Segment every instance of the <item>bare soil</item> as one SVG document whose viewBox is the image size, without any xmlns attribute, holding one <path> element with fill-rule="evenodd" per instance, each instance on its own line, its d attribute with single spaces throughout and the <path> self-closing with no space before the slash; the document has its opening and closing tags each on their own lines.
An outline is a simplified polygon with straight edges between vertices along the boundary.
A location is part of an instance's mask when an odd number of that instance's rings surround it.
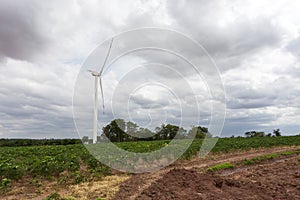
<svg viewBox="0 0 300 200">
<path fill-rule="evenodd" d="M 30 183 L 24 179 L 18 181 L 13 183 L 13 186 L 8 192 L 0 194 L 0 200 L 43 200 L 47 198 L 50 194 L 57 193 L 61 197 L 57 199 L 77 199 L 82 200 L 97 199 L 100 197 L 104 199 L 110 199 L 118 190 L 120 184 L 129 178 L 129 176 L 123 173 L 124 174 L 117 173 L 116 175 L 112 175 L 103 177 L 98 180 L 76 184 L 59 184 L 55 181 L 44 180 L 37 186 Z"/>
<path fill-rule="evenodd" d="M 126 200 L 140 199 L 142 200 L 155 199 L 159 200 L 170 199 L 182 199 L 186 200 L 193 199 L 287 199 L 300 199 L 300 155 L 295 154 L 281 157 L 254 165 L 246 166 L 241 166 L 228 170 L 222 170 L 215 172 L 206 172 L 206 169 L 210 166 L 226 162 L 236 163 L 248 159 L 263 155 L 294 150 L 300 150 L 299 146 L 289 147 L 282 147 L 255 149 L 248 151 L 242 151 L 230 153 L 215 154 L 211 154 L 204 158 L 195 157 L 191 160 L 180 160 L 169 166 L 158 171 L 149 173 L 129 175 L 115 171 L 114 175 L 106 177 L 100 180 L 73 185 L 61 185 L 54 181 L 41 180 L 38 186 L 25 179 L 13 183 L 11 190 L 6 193 L 0 195 L 0 199 L 45 199 L 50 193 L 57 192 L 61 197 L 73 199 L 96 199 L 100 197 L 105 199 Z"/>
<path fill-rule="evenodd" d="M 255 150 L 248 152 L 239 152 L 232 154 L 213 155 L 203 159 L 196 158 L 189 162 L 184 161 L 178 162 L 171 166 L 157 172 L 145 174 L 140 174 L 134 175 L 120 186 L 119 190 L 114 197 L 114 199 L 135 199 L 148 200 L 152 199 L 156 200 L 179 199 L 189 200 L 196 199 L 286 199 L 290 200 L 295 199 L 300 199 L 300 155 L 296 154 L 266 161 L 256 165 L 246 166 L 242 166 L 238 168 L 227 170 L 223 170 L 211 173 L 204 173 L 204 169 L 215 164 L 227 162 L 236 162 L 267 154 L 297 149 L 298 147 L 276 147 L 278 148 Z"/>
</svg>

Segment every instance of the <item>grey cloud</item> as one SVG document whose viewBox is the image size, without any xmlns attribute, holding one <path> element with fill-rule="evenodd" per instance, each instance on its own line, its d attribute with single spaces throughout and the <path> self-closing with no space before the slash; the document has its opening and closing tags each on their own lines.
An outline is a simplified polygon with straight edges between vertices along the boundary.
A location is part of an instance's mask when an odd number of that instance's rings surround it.
<svg viewBox="0 0 300 200">
<path fill-rule="evenodd" d="M 166 6 L 166 11 L 172 20 L 172 25 L 158 25 L 148 13 L 136 14 L 132 14 L 128 16 L 128 20 L 127 27 L 155 26 L 174 29 L 180 31 L 185 34 L 189 35 L 203 46 L 213 58 L 221 71 L 225 71 L 229 69 L 239 67 L 243 60 L 253 54 L 257 54 L 266 47 L 275 48 L 279 46 L 284 34 L 281 26 L 275 23 L 272 16 L 266 16 L 262 14 L 255 17 L 251 17 L 239 12 L 235 8 L 235 2 L 228 2 L 224 3 L 219 1 L 183 1 L 176 3 L 172 1 L 167 1 Z M 169 35 L 164 40 L 164 36 L 152 34 L 151 37 L 146 36 L 150 41 L 149 46 L 156 44 L 164 44 L 167 40 L 171 43 L 164 45 L 171 47 L 173 43 L 182 49 L 177 51 L 179 54 L 181 50 L 186 51 L 185 47 L 186 43 L 175 38 Z M 203 56 L 203 52 L 199 52 L 197 48 L 189 49 L 188 56 L 188 60 L 198 59 Z M 167 55 L 159 59 L 161 61 L 171 65 L 176 69 L 180 69 L 180 65 L 178 62 L 174 64 L 175 59 L 169 59 Z M 145 37 L 136 36 L 131 38 L 125 46 L 131 46 L 137 43 Z M 218 23 L 229 14 L 233 16 L 230 22 L 221 27 Z M 189 75 L 195 73 L 193 69 L 189 67 L 182 70 L 184 75 Z M 151 56 L 146 56 L 143 58 L 151 60 Z M 135 23 L 136 20 L 145 22 L 143 23 Z M 163 40 L 160 41 L 160 36 Z"/>
<path fill-rule="evenodd" d="M 267 113 L 253 113 L 248 115 L 248 117 L 246 113 L 245 114 L 246 109 L 241 109 L 242 111 L 240 114 L 240 116 L 234 117 L 232 117 L 228 116 L 228 120 L 229 120 L 233 123 L 240 123 L 255 124 L 259 124 L 268 123 L 273 120 L 275 120 L 277 116 Z M 235 112 L 240 112 L 240 110 L 239 110 Z"/>
<path fill-rule="evenodd" d="M 300 35 L 299 37 L 289 42 L 289 44 L 287 44 L 286 49 L 291 52 L 294 56 L 296 56 L 299 61 L 300 61 Z"/>
<path fill-rule="evenodd" d="M 152 109 L 161 108 L 167 106 L 169 103 L 167 99 L 162 99 L 152 100 L 141 95 L 134 95 L 131 99 L 134 103 L 138 105 L 142 108 L 147 109 Z"/>
<path fill-rule="evenodd" d="M 243 108 L 245 109 L 260 108 L 267 107 L 273 105 L 272 100 L 271 103 L 269 98 L 265 98 L 265 99 L 254 100 L 250 100 L 246 99 L 247 100 L 233 99 L 228 101 L 227 106 L 230 109 L 239 109 Z"/>
<path fill-rule="evenodd" d="M 55 137 L 76 137 L 71 135 L 75 133 L 72 117 L 72 109 L 71 104 L 72 90 L 67 89 L 70 83 L 70 78 L 76 73 L 68 73 L 69 77 L 59 77 L 66 72 L 59 73 L 59 75 L 51 71 L 54 67 L 44 66 L 37 66 L 25 61 L 14 61 L 10 60 L 0 68 L 0 83 L 2 86 L 0 89 L 0 108 L 2 115 L 0 115 L 1 123 L 5 125 L 6 129 L 11 131 L 4 131 L 3 137 L 32 137 L 36 138 Z"/>
<path fill-rule="evenodd" d="M 250 79 L 248 85 L 244 84 L 243 68 L 247 63 L 249 57 L 256 60 L 253 65 L 264 64 L 264 50 L 281 50 L 282 46 L 299 58 L 299 40 L 294 40 L 285 45 L 288 34 L 284 34 L 275 12 L 268 16 L 263 14 L 264 10 L 257 10 L 256 17 L 236 12 L 235 1 L 201 1 L 184 1 L 176 2 L 170 1 L 146 10 L 143 3 L 138 2 L 139 7 L 133 7 L 132 3 L 115 2 L 110 4 L 102 2 L 67 2 L 55 1 L 49 2 L 31 1 L 2 1 L 0 9 L 0 59 L 8 58 L 8 64 L 0 66 L 0 101 L 1 137 L 76 137 L 72 116 L 71 100 L 75 70 L 96 44 L 111 34 L 134 28 L 151 26 L 174 29 L 189 35 L 207 48 L 226 79 L 233 72 L 228 69 L 236 68 L 230 81 L 225 82 L 228 104 L 228 119 L 225 124 L 224 135 L 230 135 L 251 129 L 268 130 L 274 128 L 270 124 L 287 114 L 296 119 L 299 114 L 299 74 L 298 63 L 288 67 L 283 64 L 284 73 L 256 68 L 257 73 L 269 73 L 276 80 L 272 83 L 262 84 L 257 88 Z M 124 82 L 117 79 L 128 72 L 119 68 L 105 71 L 105 76 L 111 72 L 117 75 L 104 82 L 106 109 L 104 114 L 99 112 L 100 120 L 99 127 L 116 117 L 124 117 L 128 119 L 128 110 L 137 124 L 159 126 L 162 122 L 179 123 L 181 115 L 176 98 L 171 95 L 154 100 L 148 96 L 135 96 L 128 107 L 127 102 L 132 91 L 127 89 L 130 85 L 138 86 L 145 81 L 161 81 L 173 89 L 181 101 L 185 120 L 183 125 L 187 128 L 199 122 L 208 125 L 211 115 L 210 98 L 205 89 L 197 89 L 195 95 L 182 78 L 186 78 L 196 86 L 200 84 L 200 80 L 192 76 L 197 72 L 180 59 L 162 52 L 139 51 L 131 54 L 123 59 L 122 66 L 126 69 L 130 64 L 143 65 L 152 61 L 169 66 L 175 70 L 156 66 L 138 73 L 133 72 Z M 170 47 L 179 53 L 188 55 L 188 61 L 200 61 L 206 67 L 207 61 L 196 47 L 188 48 L 185 43 L 170 35 L 151 34 L 147 35 L 133 35 L 124 42 L 116 40 L 112 53 L 112 57 L 127 48 L 136 48 L 143 39 L 147 38 L 146 46 L 157 44 L 161 47 Z M 89 82 L 84 82 L 82 97 L 76 96 L 81 116 L 74 116 L 85 119 L 76 124 L 87 131 L 80 134 L 91 134 L 93 111 L 93 79 L 88 75 Z M 22 63 L 17 66 L 9 62 L 10 58 L 14 60 L 30 60 L 42 51 L 42 56 L 31 68 Z M 110 107 L 110 97 L 119 83 L 121 91 L 114 100 L 114 111 Z M 95 62 L 102 63 L 107 50 L 106 46 L 100 50 Z M 276 111 L 261 115 L 260 110 L 272 108 Z M 223 26 L 219 23 L 222 19 L 226 20 L 227 14 L 233 15 Z M 211 83 L 215 82 L 214 76 L 210 76 L 211 71 L 205 68 Z M 291 131 L 296 130 L 296 125 L 289 122 L 286 128 L 291 127 Z M 194 95 L 199 96 L 199 109 L 194 99 Z M 283 109 L 283 115 L 275 115 L 277 109 Z M 277 64 L 267 62 L 267 67 Z M 162 17 L 161 12 L 171 20 Z M 151 94 L 159 95 L 156 90 Z M 138 62 L 129 62 L 135 58 Z M 120 4 L 122 9 L 115 7 Z M 81 98 L 86 98 L 81 103 Z M 253 74 L 252 80 L 256 80 Z M 153 2 L 149 2 L 150 7 Z"/>
<path fill-rule="evenodd" d="M 228 113 L 225 121 L 225 125 L 222 134 L 222 136 L 229 136 L 233 135 L 238 136 L 236 135 L 244 136 L 245 132 L 250 130 L 263 131 L 266 133 L 272 132 L 271 131 L 279 126 L 277 126 L 272 125 L 272 124 L 279 116 L 269 113 L 255 112 L 257 111 L 261 109 L 262 108 L 255 109 L 250 112 L 247 108 L 243 108 L 239 109 L 235 109 L 234 112 L 230 112 Z"/>
<path fill-rule="evenodd" d="M 5 124 L 6 130 L 11 130 L 8 132 L 4 132 L 3 137 L 31 137 L 38 138 L 53 137 L 71 137 L 71 135 L 75 133 L 73 129 L 74 126 L 71 114 L 72 110 L 71 106 L 63 105 L 65 106 L 55 106 L 55 103 L 49 103 L 54 100 L 49 99 L 35 98 L 27 94 L 21 93 L 20 94 L 14 93 L 4 95 L 0 95 L 0 101 L 1 103 L 0 108 L 2 115 L 0 116 L 1 122 Z"/>
<path fill-rule="evenodd" d="M 11 119 L 7 118 L 6 120 L 2 120 L 3 123 L 5 123 L 5 128 L 1 137 L 6 138 L 40 138 L 38 139 L 47 138 L 75 138 L 79 137 L 74 128 L 74 123 L 72 118 L 68 117 L 54 117 L 50 115 L 46 115 L 42 119 L 36 120 L 29 118 L 18 119 L 18 123 L 13 122 L 16 119 Z M 52 120 L 48 119 L 52 117 Z"/>
<path fill-rule="evenodd" d="M 7 57 L 15 59 L 26 60 L 31 59 L 34 54 L 38 53 L 43 50 L 47 42 L 47 37 L 41 32 L 41 28 L 37 21 L 39 18 L 41 16 L 36 13 L 39 12 L 39 6 L 36 1 L 18 1 L 2 0 L 0 8 L 0 22 L 1 26 L 0 31 L 0 59 Z"/>
<path fill-rule="evenodd" d="M 148 13 L 133 13 L 127 16 L 126 28 L 138 28 L 142 26 L 155 26 L 174 29 L 190 35 L 205 47 L 223 72 L 233 68 L 238 68 L 237 77 L 233 77 L 232 85 L 226 87 L 228 99 L 228 111 L 229 115 L 239 110 L 245 110 L 244 115 L 249 115 L 249 118 L 233 119 L 226 124 L 233 127 L 231 130 L 235 128 L 242 130 L 246 127 L 259 128 L 263 127 L 263 124 L 274 120 L 274 118 L 268 116 L 260 115 L 257 109 L 263 109 L 269 107 L 277 107 L 286 103 L 289 97 L 293 98 L 290 104 L 297 102 L 298 95 L 294 95 L 296 90 L 291 88 L 291 83 L 283 84 L 279 81 L 270 85 L 262 83 L 262 87 L 258 88 L 252 87 L 251 81 L 248 90 L 243 83 L 243 77 L 239 78 L 243 70 L 241 65 L 247 63 L 247 59 L 252 56 L 256 57 L 263 60 L 263 52 L 265 49 L 276 50 L 280 50 L 283 42 L 284 31 L 275 17 L 276 13 L 269 15 L 264 15 L 263 10 L 257 10 L 255 17 L 234 11 L 235 2 L 213 1 L 184 1 L 178 2 L 168 1 L 166 5 L 167 13 L 172 20 L 171 25 L 158 23 L 155 18 Z M 195 72 L 187 68 L 179 68 L 184 65 L 172 57 L 162 54 L 151 54 L 148 52 L 140 52 L 132 55 L 143 59 L 139 64 L 144 64 L 156 57 L 159 62 L 182 70 L 185 77 L 192 78 L 191 75 Z M 133 47 L 138 44 L 141 40 L 147 37 L 149 42 L 149 46 L 158 43 L 167 46 L 172 44 L 177 45 L 181 48 L 185 48 L 185 44 L 179 42 L 170 36 L 170 44 L 162 43 L 166 41 L 163 37 L 159 40 L 160 35 L 153 34 L 149 36 L 137 35 L 128 39 L 126 44 L 121 45 L 118 47 Z M 156 67 L 156 71 L 151 70 L 147 73 L 153 72 L 168 80 L 169 83 L 175 84 L 174 87 L 179 88 L 172 80 L 175 76 L 168 70 L 164 70 Z M 202 56 L 195 49 L 188 50 L 189 60 L 198 59 Z M 191 115 L 189 119 L 191 122 L 200 113 L 192 112 L 193 107 L 184 107 Z M 228 13 L 233 15 L 233 18 L 228 21 L 224 26 L 218 24 Z M 142 80 L 143 76 L 132 76 L 127 84 L 135 84 L 132 82 Z M 121 108 L 128 99 L 121 98 L 117 100 L 121 103 L 118 108 Z M 204 110 L 207 104 L 202 102 L 201 109 Z M 132 112 L 138 111 L 137 107 L 132 107 Z M 175 116 L 179 115 L 171 109 L 167 111 L 171 111 Z M 250 110 L 258 112 L 249 114 Z M 147 103 L 140 99 L 139 103 Z M 120 113 L 127 114 L 120 109 Z M 273 77 L 278 77 L 274 72 Z M 181 100 L 186 100 L 183 95 Z M 260 73 L 258 66 L 256 71 Z M 122 91 L 126 96 L 126 90 Z M 139 120 L 143 120 L 139 114 Z M 204 117 L 208 116 L 206 111 Z M 257 120 L 251 120 L 252 117 Z"/>
<path fill-rule="evenodd" d="M 177 4 L 169 0 L 167 8 L 170 14 L 176 21 L 178 29 L 187 31 L 194 38 L 207 49 L 210 55 L 212 55 L 221 69 L 227 69 L 237 67 L 242 59 L 246 54 L 256 53 L 260 49 L 268 46 L 273 47 L 279 44 L 282 38 L 281 35 L 281 28 L 272 23 L 272 18 L 268 18 L 263 16 L 254 18 L 250 18 L 233 10 L 234 2 L 229 2 L 225 3 L 218 1 L 183 1 Z M 218 24 L 228 12 L 233 15 L 233 19 L 223 26 Z"/>
<path fill-rule="evenodd" d="M 260 88 L 256 88 L 249 84 L 241 84 L 241 80 L 233 80 L 230 84 L 230 82 L 226 85 L 227 97 L 227 104 L 228 108 L 233 109 L 250 108 L 261 108 L 271 106 L 289 106 L 296 105 L 299 99 L 298 95 L 300 91 L 295 87 L 290 86 L 297 83 L 292 83 L 290 78 L 282 76 L 278 78 L 270 84 L 268 83 L 261 83 Z"/>
</svg>

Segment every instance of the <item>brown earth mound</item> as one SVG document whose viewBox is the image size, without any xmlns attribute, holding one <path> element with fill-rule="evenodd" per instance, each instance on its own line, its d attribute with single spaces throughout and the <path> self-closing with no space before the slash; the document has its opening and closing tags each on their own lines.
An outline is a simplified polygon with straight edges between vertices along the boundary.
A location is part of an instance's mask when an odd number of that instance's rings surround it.
<svg viewBox="0 0 300 200">
<path fill-rule="evenodd" d="M 270 199 L 285 199 L 289 200 L 296 199 L 300 199 L 300 155 L 296 155 L 291 157 L 267 163 L 260 165 L 252 166 L 245 168 L 235 169 L 232 171 L 221 171 L 217 173 L 210 173 L 202 174 L 195 170 L 178 169 L 174 169 L 165 174 L 159 179 L 151 184 L 148 188 L 144 189 L 135 199 L 150 200 L 182 199 L 186 200 L 199 199 Z M 137 190 L 138 184 L 136 184 L 123 186 L 114 198 L 117 199 L 131 199 L 127 196 L 129 190 L 134 191 L 135 186 Z"/>
<path fill-rule="evenodd" d="M 267 200 L 268 196 L 262 187 L 252 183 L 246 183 L 228 178 L 224 178 L 210 174 L 199 174 L 198 172 L 189 170 L 180 169 L 178 170 L 173 170 L 166 174 L 162 179 L 151 185 L 149 189 L 144 191 L 137 199 L 152 199 L 156 200 L 173 199 L 187 199 L 185 200 L 194 199 L 261 199 L 263 198 Z"/>
</svg>

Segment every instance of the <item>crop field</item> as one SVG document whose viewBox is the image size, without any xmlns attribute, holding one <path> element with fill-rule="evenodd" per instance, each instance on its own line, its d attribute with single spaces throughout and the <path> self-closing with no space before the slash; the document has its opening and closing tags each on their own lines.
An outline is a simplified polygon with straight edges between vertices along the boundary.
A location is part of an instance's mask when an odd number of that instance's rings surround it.
<svg viewBox="0 0 300 200">
<path fill-rule="evenodd" d="M 113 170 L 101 163 L 91 155 L 87 149 L 90 145 L 85 146 L 81 144 L 76 144 L 72 145 L 33 146 L 15 147 L 0 147 L 0 191 L 2 195 L 14 195 L 13 190 L 14 186 L 21 186 L 34 188 L 35 195 L 41 199 L 47 198 L 46 194 L 43 190 L 43 183 L 48 182 L 53 183 L 59 187 L 63 188 L 69 185 L 75 185 L 87 182 L 99 181 L 105 177 L 120 173 Z M 241 152 L 246 152 L 255 149 L 276 147 L 285 146 L 295 146 L 300 145 L 300 136 L 285 136 L 283 137 L 241 138 L 243 137 L 233 138 L 220 138 L 212 150 L 212 155 L 221 155 L 226 153 Z M 166 146 L 171 142 L 168 140 L 160 141 L 147 141 L 129 142 L 115 143 L 118 147 L 131 152 L 137 152 L 142 153 L 154 151 Z M 198 153 L 203 140 L 197 138 L 184 153 L 178 162 L 193 159 Z M 285 152 L 279 156 L 290 156 L 291 152 Z M 230 169 L 234 166 L 225 161 L 225 165 Z M 246 159 L 242 162 L 253 162 L 256 160 Z M 52 199 L 58 199 L 54 194 Z M 100 155 L 105 156 L 105 151 Z M 263 156 L 256 159 L 264 158 Z"/>
</svg>

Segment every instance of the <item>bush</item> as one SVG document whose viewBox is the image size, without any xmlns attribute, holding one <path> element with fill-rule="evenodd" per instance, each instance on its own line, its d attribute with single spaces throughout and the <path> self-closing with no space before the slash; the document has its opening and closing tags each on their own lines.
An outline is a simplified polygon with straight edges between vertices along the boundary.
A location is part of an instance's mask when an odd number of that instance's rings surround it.
<svg viewBox="0 0 300 200">
<path fill-rule="evenodd" d="M 234 168 L 234 165 L 230 164 L 232 163 L 227 162 L 225 163 L 224 163 L 212 166 L 208 168 L 208 171 L 215 171 L 225 169 Z"/>
</svg>

